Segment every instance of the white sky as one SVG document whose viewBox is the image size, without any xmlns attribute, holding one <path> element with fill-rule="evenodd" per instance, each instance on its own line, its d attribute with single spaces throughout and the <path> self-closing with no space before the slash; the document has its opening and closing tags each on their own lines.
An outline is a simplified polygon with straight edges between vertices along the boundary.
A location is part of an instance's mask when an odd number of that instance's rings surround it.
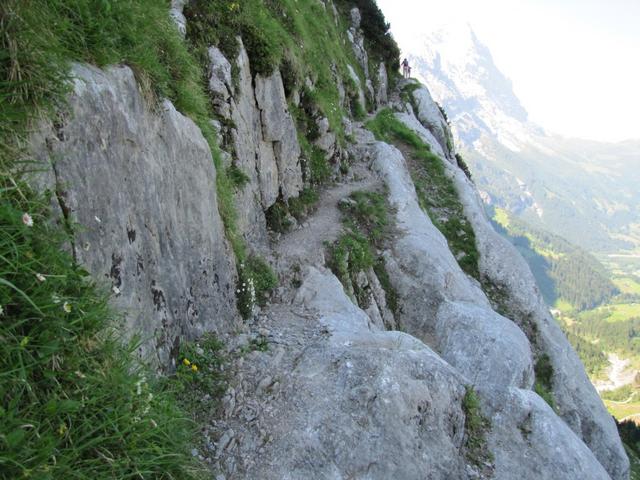
<svg viewBox="0 0 640 480">
<path fill-rule="evenodd" d="M 429 32 L 448 21 L 469 22 L 480 40 L 490 48 L 498 68 L 513 81 L 515 91 L 533 120 L 549 131 L 568 136 L 597 140 L 614 141 L 640 137 L 640 0 L 376 0 L 391 25 L 392 32 L 405 53 L 420 54 L 415 51 L 410 51 L 412 38 L 418 33 Z"/>
</svg>

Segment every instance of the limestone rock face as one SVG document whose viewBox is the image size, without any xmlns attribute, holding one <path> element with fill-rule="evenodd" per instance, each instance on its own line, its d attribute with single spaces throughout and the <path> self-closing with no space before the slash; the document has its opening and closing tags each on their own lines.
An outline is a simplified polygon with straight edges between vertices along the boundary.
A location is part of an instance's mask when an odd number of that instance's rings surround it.
<svg viewBox="0 0 640 480">
<path fill-rule="evenodd" d="M 494 312 L 478 285 L 463 273 L 449 249 L 446 240 L 419 207 L 416 194 L 402 154 L 392 146 L 379 142 L 372 145 L 374 167 L 388 186 L 390 203 L 395 208 L 397 226 L 400 231 L 391 250 L 385 258 L 390 274 L 400 297 L 403 312 L 400 316 L 400 324 L 408 332 L 422 339 L 437 350 L 445 360 L 478 385 L 494 383 L 527 388 L 533 384 L 532 356 L 527 338 L 512 322 Z"/>
<path fill-rule="evenodd" d="M 387 104 L 388 100 L 388 85 L 389 85 L 386 67 L 382 61 L 379 65 L 377 76 L 378 74 L 377 81 L 378 85 L 376 93 L 376 103 L 378 107 Z"/>
<path fill-rule="evenodd" d="M 465 419 L 461 404 L 465 391 L 463 378 L 426 346 L 414 338 L 401 332 L 386 332 L 370 326 L 367 315 L 350 301 L 338 280 L 330 272 L 309 268 L 292 308 L 305 311 L 305 320 L 290 311 L 277 311 L 269 328 L 279 331 L 279 343 L 285 347 L 284 353 L 255 355 L 244 375 L 253 369 L 270 375 L 270 392 L 250 397 L 259 401 L 253 428 L 240 423 L 235 415 L 228 418 L 226 429 L 242 437 L 232 461 L 227 458 L 223 468 L 227 479 L 258 478 L 263 479 L 350 478 L 422 480 L 428 471 L 431 479 L 466 479 L 465 460 L 461 453 Z M 269 434 L 266 442 L 258 441 L 260 430 Z M 251 383 L 255 377 L 250 376 L 245 383 Z M 276 328 L 281 322 L 286 328 Z"/>
<path fill-rule="evenodd" d="M 300 162 L 301 149 L 298 142 L 296 126 L 288 110 L 282 79 L 279 70 L 266 79 L 258 75 L 255 80 L 255 95 L 261 114 L 263 141 L 272 143 L 278 169 L 279 187 L 284 199 L 297 196 L 303 187 L 302 172 Z"/>
<path fill-rule="evenodd" d="M 366 112 L 367 108 L 366 107 L 366 101 L 364 92 L 361 81 L 358 75 L 354 69 L 351 65 L 347 65 L 347 67 L 350 77 L 357 88 L 358 96 L 357 100 L 361 107 L 362 111 Z"/>
<path fill-rule="evenodd" d="M 534 344 L 538 354 L 545 354 L 549 356 L 554 369 L 553 392 L 560 416 L 590 448 L 614 480 L 628 478 L 629 463 L 620 441 L 615 424 L 588 378 L 579 359 L 545 305 L 530 269 L 516 249 L 493 229 L 484 211 L 481 200 L 474 185 L 457 166 L 444 160 L 444 165 L 454 182 L 467 219 L 472 225 L 476 238 L 476 246 L 480 254 L 480 273 L 498 290 L 502 305 L 498 305 L 521 328 L 535 337 L 530 339 Z M 424 125 L 410 121 L 405 123 L 432 146 L 432 151 L 439 153 L 438 145 L 432 141 L 439 131 L 433 122 L 423 121 Z M 420 119 L 429 118 L 439 108 L 435 104 L 427 106 L 428 97 L 418 89 L 415 93 L 421 100 L 417 106 L 431 113 L 419 114 Z"/>
<path fill-rule="evenodd" d="M 236 62 L 238 69 L 237 92 L 231 82 L 231 63 L 215 48 L 208 50 L 211 62 L 209 87 L 214 97 L 214 107 L 219 115 L 233 123 L 227 136 L 230 140 L 229 150 L 233 164 L 250 180 L 243 186 L 236 190 L 235 203 L 244 207 L 237 211 L 238 216 L 237 225 L 247 241 L 256 245 L 265 245 L 267 236 L 264 210 L 276 200 L 278 192 L 278 173 L 272 147 L 262 140 L 262 130 L 260 114 L 256 104 L 253 88 L 253 79 L 249 66 L 249 60 L 245 49 L 241 48 Z"/>
<path fill-rule="evenodd" d="M 443 359 L 456 367 L 474 386 L 511 385 L 523 388 L 532 388 L 534 378 L 531 352 L 525 335 L 514 324 L 507 322 L 494 312 L 485 308 L 458 302 L 444 302 L 438 312 L 435 336 L 437 340 L 437 349 L 442 352 Z"/>
<path fill-rule="evenodd" d="M 424 85 L 413 92 L 413 96 L 417 109 L 415 115 L 426 128 L 435 136 L 443 151 L 449 155 L 449 148 L 450 140 L 447 139 L 450 135 L 449 128 L 446 121 L 437 105 L 433 100 L 429 91 Z"/>
<path fill-rule="evenodd" d="M 243 206 L 238 212 L 238 224 L 245 237 L 253 245 L 266 246 L 266 225 L 264 213 L 281 196 L 285 199 L 297 196 L 303 187 L 302 170 L 300 162 L 301 151 L 294 122 L 289 112 L 281 76 L 278 70 L 268 77 L 252 76 L 247 52 L 242 45 L 235 63 L 238 68 L 237 89 L 233 87 L 231 76 L 231 64 L 216 47 L 209 49 L 210 69 L 209 89 L 214 97 L 214 107 L 218 115 L 231 121 L 227 131 L 230 143 L 224 146 L 232 153 L 233 163 L 249 178 L 249 182 L 236 192 L 236 203 Z"/>
<path fill-rule="evenodd" d="M 479 284 L 461 271 L 447 246 L 446 241 L 418 205 L 415 190 L 401 152 L 389 145 L 375 141 L 369 133 L 357 131 L 361 157 L 370 156 L 374 169 L 387 184 L 390 201 L 396 212 L 396 222 L 399 232 L 385 258 L 389 276 L 397 291 L 403 309 L 399 319 L 401 328 L 423 340 L 472 385 L 478 389 L 485 414 L 496 428 L 491 428 L 488 434 L 490 450 L 496 458 L 495 478 L 538 478 L 538 472 L 544 478 L 583 478 L 582 473 L 588 471 L 584 478 L 608 479 L 608 475 L 594 454 L 574 432 L 531 390 L 534 378 L 532 352 L 527 338 L 514 322 L 494 312 Z M 529 427 L 533 436 L 548 436 L 549 440 L 540 440 L 539 444 L 522 439 L 520 420 L 531 416 L 535 419 Z M 555 451 L 553 462 L 544 460 L 551 451 Z M 571 463 L 578 460 L 583 463 L 577 466 Z M 501 404 L 506 401 L 510 402 L 508 408 Z"/>
<path fill-rule="evenodd" d="M 347 32 L 347 36 L 351 45 L 357 61 L 364 73 L 364 83 L 366 94 L 369 100 L 374 103 L 376 98 L 369 70 L 369 58 L 364 43 L 364 36 L 362 30 L 360 29 L 361 19 L 361 15 L 359 9 L 353 8 L 350 13 L 351 17 L 351 26 Z"/>
<path fill-rule="evenodd" d="M 171 351 L 176 349 L 181 339 L 195 337 L 206 331 L 225 331 L 232 327 L 236 316 L 235 291 L 236 276 L 233 255 L 227 243 L 218 210 L 216 192 L 216 173 L 208 144 L 195 124 L 175 110 L 170 102 L 164 101 L 157 112 L 151 111 L 140 93 L 132 71 L 127 67 L 113 67 L 103 71 L 93 67 L 76 65 L 73 69 L 74 80 L 67 111 L 56 126 L 47 125 L 33 139 L 32 149 L 37 157 L 52 167 L 46 178 L 50 188 L 56 192 L 62 215 L 69 221 L 83 226 L 75 232 L 73 249 L 76 259 L 90 271 L 95 278 L 113 288 L 115 306 L 125 314 L 126 331 L 140 335 L 143 342 L 141 357 L 158 365 L 167 365 Z"/>
<path fill-rule="evenodd" d="M 542 399 L 530 391 L 512 388 L 504 391 L 498 391 L 483 395 L 488 401 L 487 409 L 492 420 L 492 426 L 488 438 L 489 447 L 495 456 L 495 470 L 493 478 L 499 480 L 526 479 L 555 480 L 560 478 L 567 479 L 608 479 L 609 475 L 584 443 L 579 440 L 571 430 Z M 522 461 L 522 451 L 527 451 L 529 461 Z"/>
<path fill-rule="evenodd" d="M 188 0 L 171 0 L 171 7 L 169 13 L 172 19 L 175 23 L 180 33 L 183 37 L 186 35 L 186 19 L 183 13 L 184 7 Z"/>
</svg>

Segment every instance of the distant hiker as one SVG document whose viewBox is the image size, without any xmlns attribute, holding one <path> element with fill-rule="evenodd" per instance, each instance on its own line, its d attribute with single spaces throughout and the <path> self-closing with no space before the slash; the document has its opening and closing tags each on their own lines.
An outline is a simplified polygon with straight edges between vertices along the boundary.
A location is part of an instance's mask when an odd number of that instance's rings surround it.
<svg viewBox="0 0 640 480">
<path fill-rule="evenodd" d="M 408 67 L 407 78 L 411 78 L 411 70 L 412 70 L 410 66 Z"/>
<path fill-rule="evenodd" d="M 409 78 L 410 72 L 410 68 L 408 60 L 405 57 L 401 64 L 402 65 L 403 75 L 404 78 Z"/>
</svg>

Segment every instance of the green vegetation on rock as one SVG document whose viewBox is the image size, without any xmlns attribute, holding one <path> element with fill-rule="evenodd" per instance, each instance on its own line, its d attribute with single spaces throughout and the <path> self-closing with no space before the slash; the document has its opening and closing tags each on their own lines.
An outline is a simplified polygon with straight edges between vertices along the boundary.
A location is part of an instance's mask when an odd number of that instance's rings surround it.
<svg viewBox="0 0 640 480">
<path fill-rule="evenodd" d="M 482 465 L 486 460 L 493 461 L 493 456 L 488 449 L 486 438 L 487 431 L 491 428 L 491 422 L 481 413 L 480 401 L 479 397 L 473 387 L 468 386 L 462 401 L 462 408 L 465 414 L 465 436 L 464 440 L 465 454 L 469 460 L 478 465 Z"/>
<path fill-rule="evenodd" d="M 389 72 L 397 75 L 399 65 L 400 51 L 398 46 L 390 32 L 390 25 L 386 20 L 375 0 L 336 0 L 337 5 L 346 15 L 351 8 L 356 7 L 359 9 L 362 18 L 361 25 L 365 38 L 365 46 L 370 53 L 377 59 L 385 63 Z"/>
<path fill-rule="evenodd" d="M 390 108 L 380 111 L 377 116 L 366 124 L 368 129 L 372 131 L 377 139 L 394 144 L 405 154 L 421 207 L 426 211 L 434 224 L 444 235 L 461 268 L 476 279 L 480 278 L 478 266 L 479 256 L 475 242 L 475 234 L 470 224 L 465 217 L 464 210 L 453 182 L 446 174 L 444 165 L 439 157 L 430 151 L 430 147 L 414 132 L 398 120 Z"/>
<path fill-rule="evenodd" d="M 536 361 L 534 368 L 535 372 L 535 382 L 534 389 L 536 393 L 548 403 L 551 408 L 555 409 L 555 401 L 553 395 L 553 366 L 549 357 L 547 354 L 542 354 Z"/>
<path fill-rule="evenodd" d="M 165 2 L 76 0 L 27 1 L 7 0 L 0 5 L 0 77 L 3 92 L 0 102 L 1 229 L 0 248 L 2 252 L 0 348 L 2 356 L 0 391 L 0 469 L 4 478 L 196 478 L 199 468 L 187 450 L 193 434 L 193 425 L 179 409 L 174 397 L 134 360 L 135 344 L 122 346 L 122 339 L 112 333 L 119 329 L 117 316 L 106 307 L 106 296 L 88 281 L 86 272 L 65 253 L 68 235 L 51 220 L 50 199 L 33 192 L 24 182 L 23 173 L 34 169 L 22 142 L 41 117 L 52 117 L 64 106 L 66 94 L 70 91 L 69 74 L 71 62 L 85 62 L 100 66 L 125 63 L 132 68 L 151 109 L 160 98 L 169 98 L 180 111 L 196 121 L 210 145 L 217 168 L 219 206 L 230 240 L 240 257 L 244 249 L 235 232 L 232 185 L 222 169 L 214 131 L 209 122 L 209 102 L 201 82 L 203 73 L 170 20 Z"/>
<path fill-rule="evenodd" d="M 269 1 L 257 0 L 233 1 L 229 0 L 191 0 L 184 11 L 187 21 L 187 37 L 198 56 L 206 62 L 208 48 L 212 45 L 218 46 L 230 61 L 237 57 L 240 48 L 235 38 L 240 35 L 249 57 L 252 72 L 267 76 L 280 69 L 286 89 L 290 93 L 309 78 L 315 87 L 307 91 L 307 95 L 321 116 L 326 116 L 333 131 L 342 139 L 343 135 L 342 117 L 346 114 L 340 106 L 337 74 L 342 79 L 349 79 L 347 64 L 359 68 L 345 34 L 347 26 L 342 16 L 334 18 L 332 12 L 319 2 L 301 2 L 294 0 Z M 387 48 L 387 45 L 371 44 L 375 48 Z M 345 81 L 345 89 L 349 89 L 350 83 Z"/>
<path fill-rule="evenodd" d="M 219 406 L 220 401 L 227 388 L 228 379 L 222 368 L 227 362 L 222 343 L 212 334 L 206 334 L 194 342 L 186 342 L 180 345 L 180 350 L 176 360 L 176 372 L 170 378 L 168 383 L 178 396 L 179 402 L 184 409 L 191 414 L 194 421 L 198 422 L 204 419 Z"/>
<path fill-rule="evenodd" d="M 376 251 L 383 248 L 392 228 L 389 213 L 391 208 L 385 194 L 369 191 L 358 191 L 351 194 L 348 198 L 341 201 L 340 206 L 343 213 L 343 222 L 346 232 L 330 247 L 328 265 L 344 286 L 347 293 L 353 296 L 360 307 L 367 308 L 365 292 L 361 291 L 357 278 L 358 274 L 372 268 L 385 292 L 387 304 L 393 313 L 398 313 L 398 296 L 390 281 L 382 256 L 376 256 Z"/>
<path fill-rule="evenodd" d="M 238 301 L 238 309 L 244 318 L 250 318 L 254 305 L 264 305 L 266 302 L 270 293 L 278 285 L 278 280 L 276 275 L 268 263 L 260 257 L 256 255 L 250 255 L 239 266 L 237 291 Z"/>
</svg>

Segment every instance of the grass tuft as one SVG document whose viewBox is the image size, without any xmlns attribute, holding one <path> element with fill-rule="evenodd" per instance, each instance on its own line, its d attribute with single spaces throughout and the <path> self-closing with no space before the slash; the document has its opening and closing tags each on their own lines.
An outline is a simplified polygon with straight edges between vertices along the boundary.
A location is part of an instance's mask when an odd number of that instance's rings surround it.
<svg viewBox="0 0 640 480">
<path fill-rule="evenodd" d="M 348 294 L 352 297 L 361 308 L 367 308 L 369 299 L 367 292 L 360 287 L 357 278 L 358 274 L 372 268 L 385 292 L 386 301 L 389 308 L 394 314 L 399 312 L 398 295 L 392 285 L 382 256 L 375 253 L 378 249 L 383 249 L 390 235 L 392 225 L 389 216 L 391 208 L 384 193 L 368 191 L 358 191 L 352 193 L 348 198 L 340 202 L 339 206 L 343 214 L 342 222 L 347 231 L 330 247 L 328 265 L 343 285 Z"/>
<path fill-rule="evenodd" d="M 480 400 L 477 393 L 473 387 L 467 386 L 465 394 L 462 400 L 462 408 L 465 414 L 465 442 L 464 444 L 466 457 L 476 465 L 482 465 L 486 459 L 493 461 L 493 456 L 488 449 L 486 438 L 486 433 L 491 427 L 490 421 L 481 413 Z"/>
<path fill-rule="evenodd" d="M 249 318 L 252 314 L 254 305 L 264 305 L 268 299 L 269 294 L 278 285 L 278 280 L 276 275 L 268 263 L 260 257 L 256 255 L 251 255 L 240 265 L 237 289 L 238 301 L 238 309 L 244 318 Z"/>
<path fill-rule="evenodd" d="M 541 354 L 537 360 L 534 367 L 536 378 L 534 388 L 535 392 L 548 403 L 551 408 L 555 410 L 556 406 L 553 394 L 553 366 L 550 357 L 546 354 Z"/>
</svg>

